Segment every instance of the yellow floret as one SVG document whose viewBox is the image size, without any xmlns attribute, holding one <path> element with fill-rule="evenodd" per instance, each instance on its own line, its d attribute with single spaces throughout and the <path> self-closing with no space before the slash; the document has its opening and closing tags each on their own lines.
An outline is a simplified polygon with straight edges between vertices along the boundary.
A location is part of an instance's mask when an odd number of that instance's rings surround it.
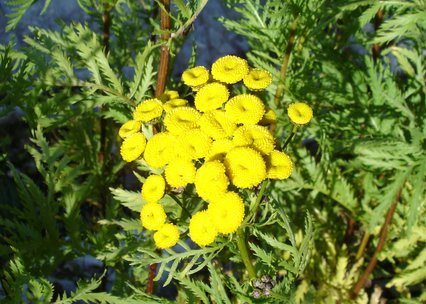
<svg viewBox="0 0 426 304">
<path fill-rule="evenodd" d="M 174 109 L 167 113 L 164 119 L 164 124 L 169 132 L 176 134 L 180 134 L 192 129 L 198 128 L 198 122 L 201 117 L 201 113 L 190 107 L 179 107 Z"/>
<path fill-rule="evenodd" d="M 177 244 L 177 243 L 179 239 L 179 231 L 177 226 L 172 224 L 167 223 L 162 226 L 157 232 L 155 232 L 153 237 L 155 242 L 156 246 L 161 249 L 166 249 L 172 247 Z"/>
<path fill-rule="evenodd" d="M 197 194 L 202 198 L 207 201 L 219 196 L 220 197 L 226 192 L 229 182 L 228 178 L 225 172 L 225 166 L 221 162 L 217 161 L 213 161 L 211 162 L 206 162 L 197 170 L 195 178 L 195 185 Z"/>
<path fill-rule="evenodd" d="M 210 150 L 208 154 L 205 159 L 207 161 L 219 160 L 222 161 L 227 153 L 234 147 L 233 141 L 229 139 L 220 139 L 213 142 L 210 148 Z"/>
<path fill-rule="evenodd" d="M 189 235 L 192 241 L 201 246 L 205 246 L 213 243 L 217 235 L 217 231 L 215 227 L 211 216 L 208 211 L 200 211 L 195 214 L 192 217 L 189 224 Z"/>
<path fill-rule="evenodd" d="M 166 218 L 166 214 L 164 210 L 163 206 L 157 203 L 148 203 L 143 206 L 140 214 L 140 218 L 143 226 L 144 227 L 149 230 L 157 230 L 161 228 L 165 222 Z"/>
<path fill-rule="evenodd" d="M 265 159 L 266 160 L 267 174 L 267 178 L 274 179 L 285 179 L 289 178 L 292 172 L 292 162 L 289 156 L 283 152 L 277 150 L 273 150 Z"/>
<path fill-rule="evenodd" d="M 177 91 L 171 90 L 167 90 L 157 98 L 164 103 L 170 100 L 174 99 L 178 99 L 179 97 L 179 93 Z"/>
<path fill-rule="evenodd" d="M 261 120 L 259 121 L 259 125 L 268 126 L 272 124 L 276 124 L 277 120 L 277 114 L 271 109 L 267 109 Z"/>
<path fill-rule="evenodd" d="M 196 66 L 198 67 L 191 68 L 184 71 L 182 75 L 182 81 L 187 85 L 193 87 L 198 87 L 202 85 L 206 84 L 209 79 L 209 73 L 207 69 L 205 67 L 201 66 Z"/>
<path fill-rule="evenodd" d="M 272 76 L 268 71 L 260 69 L 251 69 L 249 73 L 243 78 L 243 82 L 245 86 L 251 90 L 262 90 L 269 86 L 271 84 L 272 80 Z"/>
<path fill-rule="evenodd" d="M 301 102 L 297 102 L 289 105 L 287 109 L 288 115 L 290 119 L 294 124 L 299 125 L 304 125 L 308 123 L 309 123 L 313 116 L 313 112 L 311 107 L 305 103 Z"/>
<path fill-rule="evenodd" d="M 164 196 L 165 188 L 165 182 L 164 178 L 160 175 L 150 175 L 145 181 L 143 184 L 141 192 L 143 198 L 149 203 L 153 203 L 157 202 Z"/>
<path fill-rule="evenodd" d="M 165 171 L 166 180 L 169 185 L 175 188 L 184 187 L 189 183 L 193 183 L 195 178 L 196 169 L 194 165 L 190 159 L 182 158 L 178 158 L 173 160 L 172 160 L 166 168 Z"/>
<path fill-rule="evenodd" d="M 274 148 L 274 139 L 272 135 L 267 128 L 257 125 L 249 125 L 247 126 L 241 126 L 234 132 L 233 137 L 233 142 L 235 146 L 248 146 L 252 148 L 265 155 L 270 153 Z"/>
<path fill-rule="evenodd" d="M 208 112 L 203 114 L 199 122 L 201 130 L 207 134 L 214 139 L 220 139 L 231 136 L 235 130 L 237 126 L 227 115 L 224 111 L 220 110 L 216 110 Z"/>
<path fill-rule="evenodd" d="M 203 132 L 199 129 L 192 129 L 183 134 L 178 137 L 178 143 L 175 148 L 177 157 L 178 155 L 185 158 L 194 159 L 199 159 L 205 157 L 209 151 L 212 141 L 208 135 Z"/>
<path fill-rule="evenodd" d="M 138 105 L 133 113 L 133 116 L 134 120 L 145 122 L 148 122 L 152 120 L 161 116 L 163 111 L 163 108 L 162 103 L 159 99 L 153 98 L 154 99 L 149 99 L 142 102 Z"/>
<path fill-rule="evenodd" d="M 148 165 L 152 168 L 160 168 L 166 165 L 170 161 L 174 154 L 173 145 L 176 139 L 173 135 L 167 132 L 160 132 L 151 137 L 147 143 L 144 154 L 144 158 Z"/>
<path fill-rule="evenodd" d="M 214 82 L 204 86 L 199 90 L 195 96 L 195 106 L 199 112 L 205 112 L 217 109 L 221 107 L 223 103 L 227 101 L 229 97 L 229 92 L 226 86 L 220 83 Z"/>
<path fill-rule="evenodd" d="M 236 123 L 240 123 L 246 125 L 252 124 L 256 124 L 260 121 L 263 116 L 265 112 L 264 104 L 261 99 L 254 95 L 248 94 L 240 94 L 230 99 L 225 106 L 225 110 L 228 116 Z"/>
<path fill-rule="evenodd" d="M 123 142 L 120 149 L 120 153 L 124 161 L 129 162 L 133 161 L 140 157 L 142 153 L 143 153 L 146 146 L 146 139 L 145 137 L 142 133 L 138 132 L 140 133 L 135 133 L 127 137 L 126 138 Z"/>
<path fill-rule="evenodd" d="M 247 61 L 241 58 L 236 56 L 229 55 L 220 58 L 213 63 L 211 72 L 214 79 L 224 83 L 233 84 L 243 79 L 244 75 L 245 77 L 249 71 L 249 67 Z"/>
<path fill-rule="evenodd" d="M 208 210 L 210 213 L 214 224 L 216 228 L 219 233 L 227 234 L 235 232 L 240 226 L 244 218 L 244 213 L 245 213 L 243 200 L 237 193 L 233 192 L 227 192 L 220 197 L 214 198 L 209 205 Z"/>
<path fill-rule="evenodd" d="M 234 185 L 240 188 L 250 188 L 256 186 L 266 178 L 266 166 L 264 161 L 260 153 L 251 148 L 245 147 L 236 147 L 229 151 L 226 155 L 224 161 L 227 170 L 227 174 L 231 181 Z"/>
<path fill-rule="evenodd" d="M 119 130 L 119 136 L 123 139 L 131 135 L 141 131 L 141 122 L 139 121 L 132 120 L 128 121 L 121 126 Z"/>
<path fill-rule="evenodd" d="M 173 99 L 168 101 L 163 104 L 163 108 L 166 113 L 168 113 L 172 110 L 176 108 L 186 106 L 188 103 L 188 101 L 184 99 L 182 99 L 176 98 L 178 99 Z"/>
</svg>

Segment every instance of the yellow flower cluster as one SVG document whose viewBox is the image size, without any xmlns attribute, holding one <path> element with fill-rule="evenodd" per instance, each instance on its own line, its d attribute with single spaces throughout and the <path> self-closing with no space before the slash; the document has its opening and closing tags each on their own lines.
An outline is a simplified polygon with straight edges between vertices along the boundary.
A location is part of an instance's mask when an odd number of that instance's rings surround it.
<svg viewBox="0 0 426 304">
<path fill-rule="evenodd" d="M 213 63 L 211 71 L 201 66 L 188 69 L 182 75 L 183 82 L 192 88 L 195 93 L 193 107 L 175 91 L 167 91 L 162 96 L 141 102 L 134 111 L 132 120 L 126 123 L 120 129 L 119 134 L 124 140 L 120 150 L 124 160 L 132 161 L 142 157 L 147 165 L 162 175 L 150 175 L 143 184 L 141 193 L 146 203 L 141 211 L 141 223 L 146 229 L 155 231 L 154 240 L 158 248 L 167 248 L 175 245 L 179 237 L 179 230 L 175 225 L 167 223 L 167 215 L 159 202 L 168 188 L 182 188 L 194 183 L 197 195 L 208 203 L 207 208 L 192 215 L 189 224 L 189 235 L 194 242 L 201 246 L 210 245 L 220 233 L 226 235 L 236 231 L 244 220 L 245 208 L 243 200 L 237 192 L 232 191 L 229 187 L 245 189 L 256 187 L 266 179 L 287 179 L 292 173 L 292 163 L 290 157 L 284 153 L 275 149 L 275 139 L 268 127 L 277 121 L 276 113 L 266 108 L 263 102 L 257 95 L 249 93 L 230 96 L 229 85 L 242 81 L 247 88 L 254 91 L 265 89 L 272 81 L 271 74 L 266 71 L 249 67 L 247 60 L 234 56 L 224 56 Z M 307 108 L 295 103 L 288 108 L 288 115 L 295 124 L 306 124 L 313 115 Z M 160 123 L 160 131 L 147 139 L 141 131 L 142 123 Z"/>
</svg>

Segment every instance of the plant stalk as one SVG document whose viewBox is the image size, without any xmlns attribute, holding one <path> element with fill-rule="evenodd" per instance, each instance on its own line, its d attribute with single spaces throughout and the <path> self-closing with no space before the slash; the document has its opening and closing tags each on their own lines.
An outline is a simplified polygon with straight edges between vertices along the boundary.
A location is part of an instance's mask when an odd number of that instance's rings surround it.
<svg viewBox="0 0 426 304">
<path fill-rule="evenodd" d="M 237 234 L 237 243 L 240 254 L 244 264 L 248 272 L 248 274 L 251 280 L 255 279 L 256 278 L 256 274 L 255 270 L 251 261 L 250 253 L 248 249 L 245 233 L 242 227 L 238 229 Z"/>
<path fill-rule="evenodd" d="M 365 233 L 362 240 L 359 248 L 356 254 L 356 258 L 354 259 L 359 260 L 361 258 L 365 251 L 365 249 L 370 239 L 371 234 L 367 232 L 365 232 Z"/>
</svg>

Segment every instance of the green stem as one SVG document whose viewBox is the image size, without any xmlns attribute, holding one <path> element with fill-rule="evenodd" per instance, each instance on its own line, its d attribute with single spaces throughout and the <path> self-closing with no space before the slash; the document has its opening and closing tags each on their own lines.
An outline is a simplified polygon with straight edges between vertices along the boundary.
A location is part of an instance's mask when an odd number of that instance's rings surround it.
<svg viewBox="0 0 426 304">
<path fill-rule="evenodd" d="M 288 145 L 294 137 L 297 131 L 297 128 L 299 128 L 295 125 L 294 124 L 292 130 L 290 134 L 286 140 L 283 146 L 282 150 L 284 151 L 287 147 Z"/>
<path fill-rule="evenodd" d="M 265 180 L 261 183 L 261 187 L 260 189 L 254 205 L 249 212 L 249 214 L 246 218 L 245 222 L 243 223 L 245 224 L 252 221 L 253 218 L 255 217 L 258 207 L 262 201 L 263 195 L 266 189 L 267 181 Z"/>
<path fill-rule="evenodd" d="M 364 235 L 359 248 L 356 254 L 356 260 L 359 260 L 362 256 L 364 253 L 366 247 L 370 238 L 370 233 L 366 232 Z"/>
<path fill-rule="evenodd" d="M 170 193 L 169 194 L 169 195 L 182 209 L 189 217 L 192 217 L 192 215 L 179 200 L 176 196 Z"/>
<path fill-rule="evenodd" d="M 247 270 L 250 278 L 252 280 L 256 278 L 256 273 L 252 263 L 251 262 L 250 253 L 247 246 L 247 242 L 243 228 L 244 227 L 240 227 L 237 232 L 237 242 L 238 248 L 240 252 L 240 255 Z"/>
</svg>

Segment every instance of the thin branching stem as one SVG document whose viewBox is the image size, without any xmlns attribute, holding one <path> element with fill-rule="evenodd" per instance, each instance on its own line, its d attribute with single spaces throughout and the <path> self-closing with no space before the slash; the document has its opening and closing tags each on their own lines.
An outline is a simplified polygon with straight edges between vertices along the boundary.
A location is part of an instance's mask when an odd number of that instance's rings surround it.
<svg viewBox="0 0 426 304">
<path fill-rule="evenodd" d="M 161 46 L 160 55 L 160 61 L 158 70 L 157 83 L 156 87 L 155 96 L 157 97 L 164 93 L 166 85 L 168 74 L 170 55 L 169 47 L 167 43 L 170 37 L 170 4 L 170 0 L 161 0 L 160 15 L 160 21 L 162 33 L 161 36 L 161 40 L 164 41 L 164 45 Z"/>
<path fill-rule="evenodd" d="M 247 242 L 245 234 L 243 227 L 240 227 L 237 232 L 237 242 L 238 248 L 240 252 L 241 257 L 246 268 L 249 276 L 252 280 L 256 278 L 256 273 L 253 265 L 251 261 L 250 253 L 247 246 Z"/>
<path fill-rule="evenodd" d="M 283 145 L 282 150 L 285 151 L 287 147 L 294 137 L 296 135 L 298 127 L 297 125 L 293 125 L 292 130 L 290 134 L 287 138 Z"/>
<path fill-rule="evenodd" d="M 363 237 L 360 245 L 356 254 L 356 260 L 359 260 L 363 255 L 365 251 L 367 245 L 369 241 L 371 234 L 369 232 L 365 232 L 364 236 Z"/>
<path fill-rule="evenodd" d="M 290 30 L 289 37 L 286 49 L 284 55 L 280 71 L 280 78 L 278 82 L 277 89 L 275 95 L 274 101 L 277 106 L 280 104 L 280 100 L 284 98 L 284 90 L 286 77 L 291 53 L 293 49 L 295 41 L 297 26 L 297 18 L 295 18 L 292 23 L 290 27 Z"/>
</svg>

